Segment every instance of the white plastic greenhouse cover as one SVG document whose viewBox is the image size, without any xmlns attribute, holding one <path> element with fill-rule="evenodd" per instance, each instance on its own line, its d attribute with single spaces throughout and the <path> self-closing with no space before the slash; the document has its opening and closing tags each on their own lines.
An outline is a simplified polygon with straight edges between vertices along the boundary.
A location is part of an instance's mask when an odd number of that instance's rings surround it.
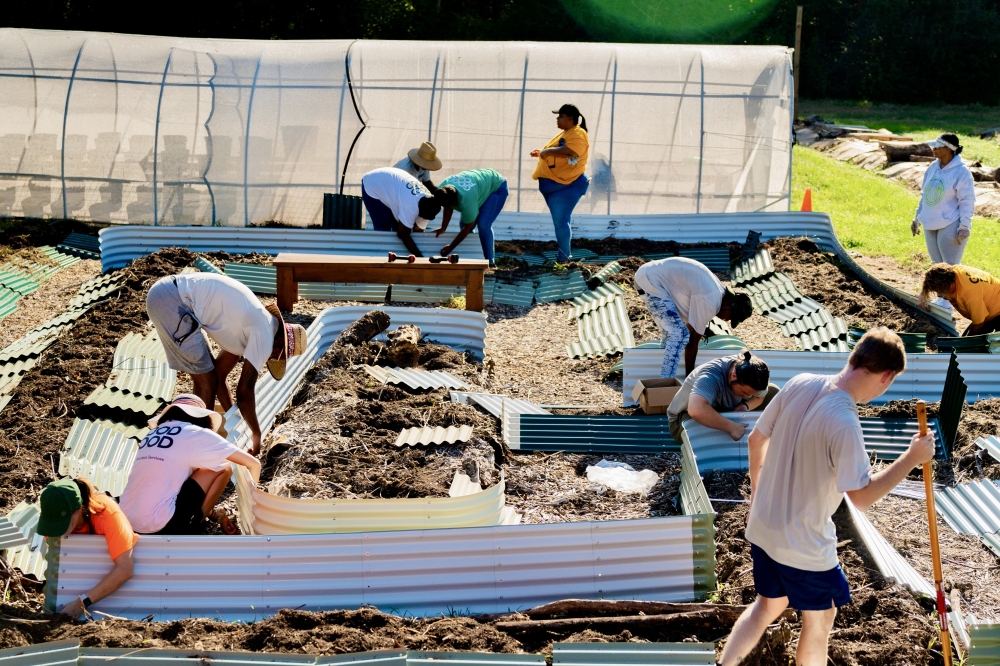
<svg viewBox="0 0 1000 666">
<path fill-rule="evenodd" d="M 424 140 L 434 141 L 445 164 L 435 179 L 469 168 L 493 167 L 508 179 L 510 194 L 505 211 L 540 212 L 547 210 L 531 176 L 536 160 L 528 155 L 558 133 L 551 111 L 566 102 L 578 105 L 590 130 L 590 191 L 575 210 L 582 214 L 644 214 L 787 210 L 790 184 L 791 76 L 788 50 L 783 47 L 494 42 L 291 41 L 212 40 L 0 28 L 0 216 L 66 217 L 112 223 L 244 225 L 272 220 L 303 226 L 320 222 L 323 192 L 360 195 L 360 177 L 370 169 L 394 164 Z"/>
</svg>

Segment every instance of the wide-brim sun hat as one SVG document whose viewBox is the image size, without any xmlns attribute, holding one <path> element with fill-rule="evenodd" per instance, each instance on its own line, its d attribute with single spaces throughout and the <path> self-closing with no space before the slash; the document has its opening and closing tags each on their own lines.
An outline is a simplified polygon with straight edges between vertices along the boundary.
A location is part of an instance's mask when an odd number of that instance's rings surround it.
<svg viewBox="0 0 1000 666">
<path fill-rule="evenodd" d="M 282 349 L 277 358 L 270 358 L 267 362 L 267 369 L 275 380 L 281 380 L 285 374 L 287 359 L 304 353 L 307 341 L 306 330 L 303 326 L 296 324 L 286 324 L 277 305 L 271 304 L 264 307 L 267 311 L 278 319 L 280 329 L 283 334 L 283 340 Z"/>
<path fill-rule="evenodd" d="M 408 153 L 409 159 L 415 164 L 425 169 L 433 171 L 441 169 L 443 164 L 441 160 L 436 155 L 436 148 L 431 142 L 423 142 L 419 148 L 411 149 Z"/>
<path fill-rule="evenodd" d="M 224 416 L 217 412 L 207 409 L 204 401 L 198 395 L 185 393 L 177 396 L 158 414 L 148 421 L 149 429 L 156 429 L 163 415 L 175 406 L 194 418 L 209 418 L 212 430 L 218 433 L 224 422 Z"/>
</svg>

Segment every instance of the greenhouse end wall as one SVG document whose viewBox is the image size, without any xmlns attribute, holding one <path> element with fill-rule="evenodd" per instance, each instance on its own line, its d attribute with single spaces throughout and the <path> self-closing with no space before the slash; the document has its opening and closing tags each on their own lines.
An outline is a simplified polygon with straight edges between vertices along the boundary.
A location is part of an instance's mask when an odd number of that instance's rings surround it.
<svg viewBox="0 0 1000 666">
<path fill-rule="evenodd" d="M 792 82 L 788 49 L 778 47 L 469 42 L 205 40 L 93 33 L 0 29 L 0 216 L 70 218 L 117 224 L 188 224 L 241 226 L 275 220 L 302 226 L 320 223 L 324 191 L 360 195 L 360 177 L 370 169 L 392 165 L 425 140 L 434 142 L 445 165 L 434 180 L 464 169 L 492 167 L 507 177 L 510 192 L 505 211 L 544 212 L 546 207 L 531 176 L 536 160 L 527 155 L 558 133 L 552 111 L 567 102 L 577 105 L 586 118 L 591 141 L 589 166 L 590 191 L 577 208 L 577 213 L 615 215 L 788 210 L 790 186 Z"/>
</svg>

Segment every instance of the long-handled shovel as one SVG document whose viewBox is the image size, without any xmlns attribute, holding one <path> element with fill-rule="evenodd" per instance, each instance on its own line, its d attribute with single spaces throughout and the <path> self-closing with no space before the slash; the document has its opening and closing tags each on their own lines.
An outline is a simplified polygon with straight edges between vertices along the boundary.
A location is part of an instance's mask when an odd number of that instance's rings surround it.
<svg viewBox="0 0 1000 666">
<path fill-rule="evenodd" d="M 922 467 L 925 486 L 926 501 L 936 594 L 936 603 L 939 619 L 942 647 L 942 652 L 945 666 L 951 666 L 951 647 L 944 590 L 942 581 L 943 577 L 937 525 L 933 485 L 933 475 L 931 463 L 926 461 Z M 928 431 L 927 426 L 926 403 L 922 400 L 918 400 L 916 405 L 920 436 L 926 435 Z"/>
</svg>

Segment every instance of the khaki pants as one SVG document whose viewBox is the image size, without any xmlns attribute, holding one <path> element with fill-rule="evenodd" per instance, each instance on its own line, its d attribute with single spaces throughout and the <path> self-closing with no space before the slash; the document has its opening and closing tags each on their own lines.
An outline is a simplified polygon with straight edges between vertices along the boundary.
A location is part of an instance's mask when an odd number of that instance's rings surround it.
<svg viewBox="0 0 1000 666">
<path fill-rule="evenodd" d="M 683 424 L 692 418 L 685 410 L 675 419 L 669 421 L 669 429 L 672 436 L 678 444 L 682 441 L 681 436 L 683 429 Z M 752 411 L 762 411 L 769 404 L 780 389 L 777 385 L 770 383 L 768 386 L 767 393 L 760 405 Z"/>
</svg>

